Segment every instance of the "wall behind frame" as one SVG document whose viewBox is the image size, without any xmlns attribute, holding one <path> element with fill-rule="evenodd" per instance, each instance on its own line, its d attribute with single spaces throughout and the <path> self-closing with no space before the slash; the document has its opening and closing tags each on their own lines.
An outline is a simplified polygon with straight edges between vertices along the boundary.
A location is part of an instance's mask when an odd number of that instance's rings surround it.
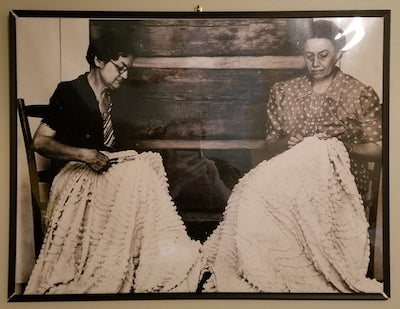
<svg viewBox="0 0 400 309">
<path fill-rule="evenodd" d="M 33 18 L 17 19 L 16 25 L 17 47 L 17 97 L 24 98 L 27 105 L 34 104 L 46 104 L 60 81 L 72 80 L 82 73 L 89 70 L 89 66 L 85 59 L 85 55 L 89 40 L 89 23 L 88 19 Z M 26 282 L 33 267 L 34 250 L 33 245 L 31 198 L 28 169 L 25 151 L 18 151 L 17 171 L 18 179 L 17 186 L 22 189 L 17 191 L 17 214 L 16 283 Z M 21 128 L 17 125 L 17 149 L 25 150 Z M 36 118 L 30 118 L 30 126 L 33 134 L 41 120 Z M 38 154 L 37 161 L 39 169 L 45 167 L 49 162 Z"/>
<path fill-rule="evenodd" d="M 258 0 L 242 1 L 230 0 L 193 2 L 185 0 L 155 1 L 126 0 L 112 1 L 103 0 L 89 1 L 74 0 L 59 2 L 52 0 L 4 0 L 0 3 L 1 13 L 0 42 L 0 50 L 4 51 L 0 56 L 1 78 L 0 89 L 0 128 L 1 140 L 5 142 L 0 152 L 0 172 L 2 184 L 0 188 L 0 262 L 0 308 L 51 308 L 56 305 L 59 309 L 68 308 L 72 305 L 82 309 L 95 304 L 100 309 L 112 306 L 118 308 L 178 308 L 202 308 L 206 306 L 210 308 L 241 308 L 245 306 L 251 308 L 337 308 L 337 306 L 344 308 L 397 308 L 400 304 L 400 269 L 400 246 L 398 241 L 394 241 L 400 233 L 398 222 L 400 218 L 400 208 L 396 206 L 400 203 L 400 195 L 396 191 L 400 184 L 400 172 L 399 168 L 400 146 L 396 145 L 396 132 L 400 129 L 400 125 L 397 120 L 400 115 L 400 108 L 396 102 L 396 98 L 400 97 L 400 90 L 397 85 L 400 77 L 400 2 L 396 0 L 383 0 L 379 1 L 369 0 L 360 1 L 354 0 L 319 1 L 313 0 L 298 2 L 287 0 L 274 1 Z M 202 5 L 206 11 L 224 11 L 311 10 L 375 9 L 392 9 L 391 60 L 391 89 L 390 118 L 391 144 L 390 151 L 391 163 L 390 168 L 391 177 L 390 216 L 391 250 L 392 299 L 385 301 L 280 301 L 262 300 L 193 300 L 147 301 L 130 301 L 87 303 L 38 303 L 10 304 L 6 303 L 8 261 L 8 249 L 9 185 L 9 149 L 7 145 L 9 138 L 9 79 L 7 49 L 8 51 L 8 14 L 11 9 L 60 10 L 95 10 L 158 11 L 190 11 L 198 4 Z"/>
</svg>

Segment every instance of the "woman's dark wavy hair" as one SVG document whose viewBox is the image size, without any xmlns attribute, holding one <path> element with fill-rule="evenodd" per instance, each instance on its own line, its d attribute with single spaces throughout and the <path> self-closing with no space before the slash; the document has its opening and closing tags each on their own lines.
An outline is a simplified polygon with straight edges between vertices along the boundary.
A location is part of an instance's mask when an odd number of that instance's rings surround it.
<svg viewBox="0 0 400 309">
<path fill-rule="evenodd" d="M 106 63 L 112 60 L 117 60 L 121 56 L 125 56 L 133 55 L 133 49 L 130 37 L 129 36 L 129 32 L 125 31 L 111 32 L 104 33 L 96 38 L 92 38 L 89 45 L 86 56 L 86 59 L 89 64 L 91 68 L 96 67 L 94 59 L 95 59 L 95 56 Z"/>
<path fill-rule="evenodd" d="M 306 35 L 303 41 L 303 47 L 305 42 L 309 39 L 316 38 L 322 38 L 329 39 L 332 43 L 336 51 L 340 51 L 344 47 L 346 43 L 346 39 L 344 35 L 342 30 L 334 23 L 330 21 L 326 20 L 317 20 L 312 23 L 310 31 Z"/>
</svg>

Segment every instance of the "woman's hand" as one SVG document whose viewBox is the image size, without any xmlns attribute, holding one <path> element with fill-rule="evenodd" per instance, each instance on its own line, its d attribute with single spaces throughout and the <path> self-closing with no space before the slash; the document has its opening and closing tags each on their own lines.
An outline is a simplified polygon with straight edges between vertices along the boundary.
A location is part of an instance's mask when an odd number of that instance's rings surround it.
<svg viewBox="0 0 400 309">
<path fill-rule="evenodd" d="M 289 137 L 288 142 L 288 147 L 289 149 L 293 147 L 302 141 L 303 141 L 304 137 L 297 133 L 297 134 L 294 135 Z"/>
<path fill-rule="evenodd" d="M 304 137 L 298 133 L 293 136 L 289 137 L 288 142 L 288 147 L 289 149 L 296 145 L 304 140 Z M 326 140 L 327 139 L 331 137 L 324 133 L 319 133 L 315 135 L 315 136 L 322 140 Z"/>
<path fill-rule="evenodd" d="M 366 158 L 369 160 L 377 160 L 381 157 L 382 153 L 382 141 L 378 141 L 376 142 L 365 143 L 357 144 L 353 144 L 349 142 L 345 142 L 343 143 L 345 147 L 349 154 L 350 154 L 357 157 Z"/>
<path fill-rule="evenodd" d="M 96 150 L 92 149 L 82 149 L 82 159 L 81 161 L 89 165 L 89 167 L 93 170 L 97 172 L 102 172 L 107 171 L 110 166 L 110 162 L 108 157 L 105 155 Z"/>
<path fill-rule="evenodd" d="M 332 137 L 330 137 L 330 136 L 325 133 L 318 133 L 314 136 L 318 137 L 320 140 L 326 140 Z"/>
<path fill-rule="evenodd" d="M 94 149 L 80 148 L 63 144 L 55 140 L 56 132 L 45 124 L 41 122 L 33 138 L 33 142 L 35 150 L 42 155 L 50 159 L 55 159 L 63 161 L 79 161 L 88 164 L 94 171 L 99 172 L 107 171 L 110 166 L 110 162 L 108 157 Z"/>
</svg>

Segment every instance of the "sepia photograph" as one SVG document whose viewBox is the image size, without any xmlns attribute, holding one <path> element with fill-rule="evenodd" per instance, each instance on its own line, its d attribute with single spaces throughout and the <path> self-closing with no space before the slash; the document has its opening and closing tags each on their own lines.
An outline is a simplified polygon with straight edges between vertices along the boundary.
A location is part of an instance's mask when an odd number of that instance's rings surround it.
<svg viewBox="0 0 400 309">
<path fill-rule="evenodd" d="M 289 12 L 217 12 L 203 13 L 36 11 L 14 11 L 10 12 L 11 90 L 11 173 L 9 301 L 210 298 L 309 299 L 386 299 L 390 298 L 388 173 L 389 49 L 390 11 L 359 11 Z"/>
</svg>

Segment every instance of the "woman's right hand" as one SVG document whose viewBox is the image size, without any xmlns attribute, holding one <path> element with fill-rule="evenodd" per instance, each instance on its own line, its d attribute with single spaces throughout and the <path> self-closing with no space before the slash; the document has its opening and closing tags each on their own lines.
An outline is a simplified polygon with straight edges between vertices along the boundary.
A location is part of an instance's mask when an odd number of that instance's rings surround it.
<svg viewBox="0 0 400 309">
<path fill-rule="evenodd" d="M 288 142 L 288 147 L 289 149 L 293 147 L 297 144 L 301 142 L 302 140 L 303 142 L 304 137 L 297 133 L 297 134 L 294 135 L 289 137 Z"/>
<path fill-rule="evenodd" d="M 34 147 L 36 151 L 47 158 L 65 161 L 78 161 L 86 163 L 96 172 L 102 172 L 107 170 L 110 166 L 109 158 L 95 149 L 79 148 L 60 143 L 60 142 L 55 139 L 56 131 L 50 128 L 47 124 L 41 123 L 38 128 L 34 136 L 33 141 Z"/>
<path fill-rule="evenodd" d="M 89 165 L 89 167 L 95 171 L 100 173 L 101 172 L 107 171 L 110 166 L 110 162 L 108 157 L 105 155 L 94 149 L 83 149 L 82 155 L 83 154 L 82 162 L 83 162 Z"/>
</svg>

